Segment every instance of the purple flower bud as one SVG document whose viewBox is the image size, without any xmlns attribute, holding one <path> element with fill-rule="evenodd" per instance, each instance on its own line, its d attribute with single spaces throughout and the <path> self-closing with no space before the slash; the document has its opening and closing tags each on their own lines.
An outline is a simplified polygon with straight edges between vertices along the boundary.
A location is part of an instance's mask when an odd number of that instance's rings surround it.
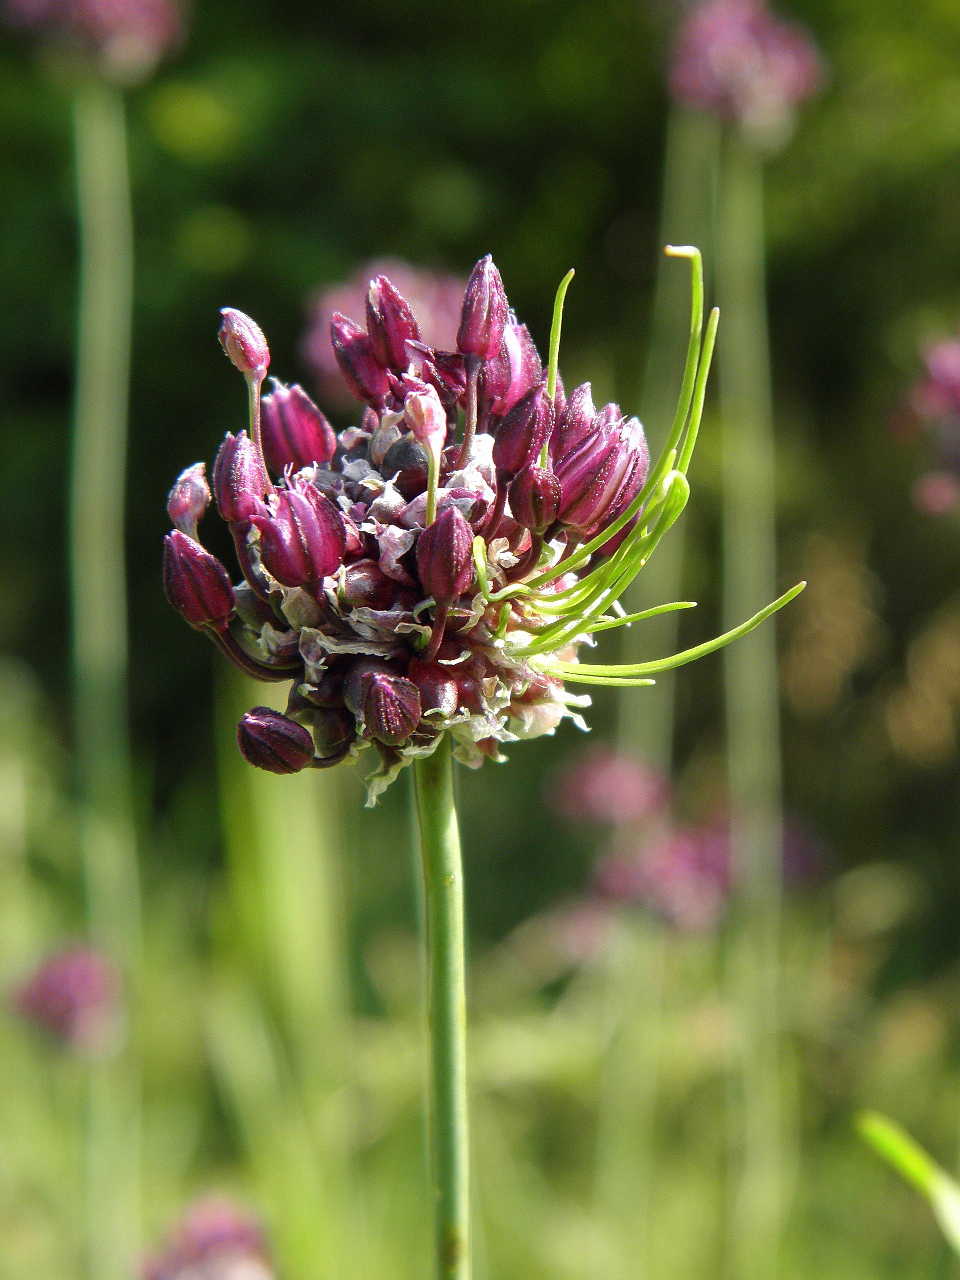
<svg viewBox="0 0 960 1280">
<path fill-rule="evenodd" d="M 420 344 L 413 344 L 412 348 L 415 358 L 414 362 L 420 377 L 436 389 L 442 404 L 447 408 L 452 407 L 464 396 L 466 388 L 466 372 L 463 354 L 428 349 Z"/>
<path fill-rule="evenodd" d="M 568 453 L 585 439 L 593 429 L 596 412 L 592 398 L 591 383 L 584 383 L 575 389 L 566 403 L 563 413 L 558 416 L 557 425 L 550 439 L 550 453 L 552 457 L 559 457 Z"/>
<path fill-rule="evenodd" d="M 421 718 L 421 703 L 416 685 L 399 675 L 384 663 L 373 660 L 362 660 L 353 665 L 344 683 L 343 694 L 345 704 L 354 715 L 363 735 L 388 746 L 398 746 L 407 741 L 416 728 Z"/>
<path fill-rule="evenodd" d="M 218 631 L 224 631 L 234 608 L 234 594 L 227 571 L 217 559 L 191 538 L 178 530 L 167 535 L 164 541 L 163 580 L 165 593 L 170 604 L 196 630 L 211 626 Z"/>
<path fill-rule="evenodd" d="M 222 518 L 229 524 L 245 523 L 263 510 L 262 501 L 268 489 L 268 482 L 256 447 L 244 430 L 237 435 L 227 434 L 215 461 L 213 473 L 213 488 L 218 509 Z"/>
<path fill-rule="evenodd" d="M 557 518 L 561 497 L 560 483 L 552 472 L 531 464 L 518 474 L 509 486 L 508 497 L 511 513 L 518 524 L 538 534 L 543 534 L 554 524 Z"/>
<path fill-rule="evenodd" d="M 240 751 L 247 762 L 261 769 L 278 774 L 296 773 L 311 765 L 314 755 L 314 744 L 311 734 L 301 725 L 278 712 L 266 707 L 256 707 L 244 714 L 238 725 L 237 740 Z"/>
<path fill-rule="evenodd" d="M 236 368 L 246 375 L 253 375 L 262 379 L 270 362 L 270 354 L 264 334 L 259 327 L 249 316 L 232 308 L 223 308 L 220 313 L 223 318 L 218 336 L 223 349 Z"/>
<path fill-rule="evenodd" d="M 50 957 L 41 964 L 30 979 L 12 992 L 12 1004 L 16 1012 L 83 1056 L 99 1056 L 108 1048 L 115 1034 L 119 1014 L 120 980 L 114 966 L 105 954 L 85 946 L 76 946 Z"/>
<path fill-rule="evenodd" d="M 421 583 L 426 593 L 434 598 L 438 605 L 448 605 L 469 589 L 474 577 L 472 554 L 473 534 L 467 521 L 456 506 L 449 505 L 434 522 L 420 533 L 416 547 L 416 558 Z"/>
<path fill-rule="evenodd" d="M 398 372 L 406 370 L 410 363 L 410 356 L 406 348 L 406 342 L 421 340 L 421 330 L 411 307 L 386 276 L 378 275 L 370 284 L 366 302 L 367 332 L 372 349 L 379 363 Z"/>
<path fill-rule="evenodd" d="M 482 393 L 491 413 L 500 416 L 508 413 L 541 379 L 542 367 L 539 355 L 526 326 L 518 324 L 510 312 L 499 352 L 486 366 L 483 372 Z"/>
<path fill-rule="evenodd" d="M 417 686 L 423 712 L 437 711 L 446 716 L 454 715 L 459 701 L 459 691 L 457 681 L 450 667 L 438 662 L 430 662 L 415 658 L 410 661 L 407 676 Z"/>
<path fill-rule="evenodd" d="M 514 476 L 538 457 L 553 425 L 552 405 L 546 394 L 545 384 L 541 383 L 523 397 L 504 418 L 497 429 L 492 455 L 498 474 Z"/>
<path fill-rule="evenodd" d="M 295 471 L 311 465 L 325 466 L 333 457 L 337 443 L 335 432 L 324 415 L 299 385 L 288 386 L 274 381 L 273 391 L 261 400 L 262 430 L 262 442 L 267 465 L 278 476 L 290 465 Z"/>
<path fill-rule="evenodd" d="M 639 491 L 649 465 L 649 455 L 642 427 L 635 418 L 613 420 L 619 413 L 615 406 L 608 406 L 595 417 L 593 431 L 572 450 L 556 460 L 555 473 L 561 485 L 560 522 L 582 535 L 596 531 L 609 523 L 611 511 L 623 491 L 634 484 L 633 497 Z"/>
<path fill-rule="evenodd" d="M 493 263 L 491 255 L 487 255 L 477 263 L 469 279 L 465 293 L 457 339 L 458 350 L 466 355 L 487 359 L 495 358 L 501 346 L 509 309 L 508 303 L 499 272 Z"/>
<path fill-rule="evenodd" d="M 269 1261 L 269 1252 L 263 1230 L 255 1217 L 223 1197 L 210 1196 L 194 1202 L 172 1233 L 163 1251 L 146 1259 L 141 1272 L 142 1280 L 186 1280 L 187 1276 L 202 1280 L 272 1280 L 273 1274 Z"/>
<path fill-rule="evenodd" d="M 168 515 L 175 528 L 193 539 L 197 538 L 197 527 L 211 501 L 211 495 L 205 472 L 205 463 L 199 462 L 183 471 L 170 491 L 167 504 Z"/>
<path fill-rule="evenodd" d="M 291 488 L 279 490 L 269 501 L 269 514 L 255 516 L 251 522 L 260 534 L 260 556 L 262 564 L 282 585 L 292 587 L 316 583 L 336 571 L 343 561 L 346 548 L 346 531 L 337 508 L 311 483 L 295 478 Z"/>
<path fill-rule="evenodd" d="M 353 322 L 337 312 L 331 321 L 330 328 L 331 342 L 341 373 L 356 398 L 378 408 L 389 388 L 386 369 L 377 359 L 371 341 L 365 332 Z"/>
<path fill-rule="evenodd" d="M 339 595 L 343 603 L 351 607 L 360 608 L 364 607 L 376 610 L 389 610 L 396 599 L 399 584 L 388 577 L 374 560 L 364 559 L 355 562 L 344 569 Z"/>
</svg>

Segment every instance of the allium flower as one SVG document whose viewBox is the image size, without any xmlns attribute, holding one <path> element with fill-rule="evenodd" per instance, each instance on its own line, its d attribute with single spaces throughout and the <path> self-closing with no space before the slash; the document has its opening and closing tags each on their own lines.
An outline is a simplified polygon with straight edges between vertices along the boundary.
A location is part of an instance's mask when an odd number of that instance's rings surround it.
<svg viewBox="0 0 960 1280">
<path fill-rule="evenodd" d="M 714 926 L 724 910 L 730 884 L 730 840 L 726 826 L 678 827 L 638 846 L 635 852 L 627 855 L 619 851 L 602 860 L 597 871 L 597 884 L 602 894 L 611 900 L 642 902 L 676 928 L 692 932 L 704 931 Z"/>
<path fill-rule="evenodd" d="M 802 28 L 777 18 L 762 0 L 701 0 L 682 25 L 675 46 L 669 80 L 671 95 L 682 105 L 715 114 L 759 137 L 775 136 L 789 126 L 793 109 L 820 89 L 824 73 L 817 49 Z"/>
<path fill-rule="evenodd" d="M 80 1056 L 97 1057 L 109 1050 L 115 1038 L 120 1012 L 120 979 L 111 962 L 103 953 L 88 947 L 76 946 L 51 956 L 40 965 L 31 977 L 12 992 L 11 1002 L 16 1012 L 51 1035 Z"/>
<path fill-rule="evenodd" d="M 445 733 L 452 735 L 456 757 L 470 766 L 501 759 L 502 744 L 551 733 L 566 716 L 585 728 L 577 710 L 590 700 L 568 693 L 567 683 L 642 685 L 653 672 L 681 664 L 750 629 L 793 593 L 722 639 L 657 663 L 609 667 L 580 664 L 577 651 L 594 633 L 684 605 L 671 604 L 627 618 L 617 600 L 681 511 L 689 491 L 685 475 L 696 437 L 716 323 L 714 312 L 701 351 L 702 275 L 696 250 L 677 250 L 694 263 L 694 323 L 680 403 L 667 451 L 652 469 L 641 424 L 611 404 L 595 410 L 587 384 L 565 399 L 556 369 L 562 292 L 558 300 L 546 374 L 528 335 L 509 310 L 498 271 L 488 257 L 479 263 L 465 291 L 455 351 L 428 346 L 409 336 L 421 329 L 410 305 L 386 278 L 372 282 L 365 328 L 338 314 L 330 321 L 338 360 L 363 407 L 358 423 L 336 437 L 304 392 L 276 385 L 261 418 L 259 391 L 269 358 L 265 345 L 239 363 L 250 388 L 250 434 L 227 435 L 213 470 L 213 492 L 220 515 L 231 529 L 244 582 L 232 587 L 224 569 L 196 540 L 193 520 L 206 505 L 199 467 L 190 467 L 171 492 L 171 510 L 182 525 L 165 539 L 164 582 L 169 600 L 187 622 L 205 632 L 241 669 L 260 679 L 293 682 L 285 717 L 259 707 L 242 721 L 239 742 L 248 761 L 276 771 L 329 766 L 372 747 L 380 763 L 369 784 L 371 802 L 409 760 L 432 753 Z M 260 333 L 247 318 L 228 310 L 233 332 Z"/>
<path fill-rule="evenodd" d="M 945 515 L 960 508 L 960 339 L 945 339 L 928 346 L 923 353 L 924 374 L 910 389 L 896 417 L 896 427 L 901 435 L 923 439 L 935 466 L 917 478 L 912 490 L 913 503 L 926 514 Z"/>
<path fill-rule="evenodd" d="M 136 81 L 149 72 L 165 53 L 178 43 L 182 33 L 181 13 L 176 0 L 5 0 L 4 16 L 9 25 L 36 31 L 73 46 L 83 54 L 94 59 L 105 74 L 123 82 Z"/>
<path fill-rule="evenodd" d="M 416 268 L 398 260 L 384 259 L 365 264 L 346 284 L 318 291 L 312 302 L 309 327 L 302 344 L 302 356 L 318 377 L 319 391 L 332 400 L 349 404 L 354 393 L 342 370 L 331 342 L 331 322 L 335 315 L 362 316 L 370 308 L 375 315 L 384 313 L 380 287 L 375 289 L 372 303 L 369 299 L 371 286 L 384 279 L 409 309 L 419 328 L 418 340 L 442 350 L 454 348 L 460 320 L 465 282 L 461 279 Z"/>
<path fill-rule="evenodd" d="M 593 823 L 618 827 L 647 820 L 664 810 L 670 799 L 670 783 L 661 771 L 632 756 L 617 752 L 607 747 L 598 747 L 562 770 L 549 791 L 548 800 L 554 810 L 562 817 L 572 821 Z"/>
<path fill-rule="evenodd" d="M 263 1230 L 257 1219 L 225 1198 L 213 1196 L 198 1200 L 186 1213 L 171 1235 L 164 1251 L 147 1259 L 141 1269 L 142 1280 L 273 1280 L 274 1275 Z"/>
</svg>

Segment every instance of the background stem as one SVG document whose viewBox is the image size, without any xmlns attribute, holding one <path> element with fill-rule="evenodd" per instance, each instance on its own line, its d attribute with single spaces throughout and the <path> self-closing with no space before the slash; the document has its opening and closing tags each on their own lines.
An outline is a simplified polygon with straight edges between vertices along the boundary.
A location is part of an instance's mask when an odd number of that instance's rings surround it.
<svg viewBox="0 0 960 1280">
<path fill-rule="evenodd" d="M 124 502 L 132 292 L 132 232 L 123 98 L 118 89 L 91 78 L 77 89 L 74 106 L 77 186 L 80 234 L 80 275 L 76 401 L 70 495 L 70 571 L 72 592 L 75 747 L 77 778 L 82 806 L 82 853 L 89 931 L 92 942 L 108 952 L 123 974 L 129 1009 L 136 1009 L 142 946 L 142 932 L 127 705 L 127 617 L 124 542 Z M 139 1148 L 140 1144 L 140 1087 L 135 1045 L 131 1036 L 115 1061 L 92 1069 L 88 1114 L 88 1273 L 93 1280 L 117 1280 L 127 1276 L 140 1242 Z"/>
<path fill-rule="evenodd" d="M 732 852 L 736 888 L 731 943 L 732 981 L 741 1039 L 738 1089 L 732 1089 L 731 1133 L 738 1141 L 729 1265 L 730 1274 L 741 1280 L 775 1276 L 783 1207 L 783 1144 L 780 1087 L 779 953 L 780 949 L 782 836 L 779 700 L 775 627 L 766 625 L 724 651 L 728 778 Z M 775 459 L 765 293 L 762 158 L 733 133 L 726 140 L 721 176 L 717 278 L 722 320 L 718 349 L 723 455 L 723 621 L 730 626 L 776 596 Z"/>
<path fill-rule="evenodd" d="M 435 1194 L 436 1274 L 439 1280 L 468 1280 L 470 1273 L 468 1207 L 468 1131 L 466 1085 L 464 919 L 460 844 L 454 798 L 451 745 L 446 734 L 434 754 L 413 764 L 425 893 L 427 925 L 428 1015 L 431 1052 L 430 1081 L 430 1124 L 431 1170 Z"/>
</svg>

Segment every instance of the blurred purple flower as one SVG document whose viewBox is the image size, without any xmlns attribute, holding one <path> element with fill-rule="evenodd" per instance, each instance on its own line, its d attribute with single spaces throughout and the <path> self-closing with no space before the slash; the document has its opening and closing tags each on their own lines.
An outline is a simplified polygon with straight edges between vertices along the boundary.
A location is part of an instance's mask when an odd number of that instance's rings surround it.
<svg viewBox="0 0 960 1280">
<path fill-rule="evenodd" d="M 12 991 L 11 1003 L 18 1014 L 44 1030 L 80 1056 L 99 1057 L 109 1050 L 115 1038 L 120 1013 L 120 980 L 112 962 L 102 953 L 89 947 L 78 945 L 55 954 L 41 963 L 32 976 Z"/>
<path fill-rule="evenodd" d="M 823 82 L 823 67 L 815 46 L 803 29 L 776 17 L 762 0 L 702 0 L 682 23 L 675 46 L 669 80 L 671 94 L 679 104 L 715 114 L 726 121 L 736 123 L 755 134 L 776 135 L 789 125 L 793 109 L 816 92 Z"/>
<path fill-rule="evenodd" d="M 364 314 L 371 281 L 385 274 L 416 314 L 424 344 L 447 351 L 455 350 L 466 283 L 463 279 L 416 268 L 398 260 L 382 259 L 363 265 L 347 283 L 318 291 L 311 302 L 309 327 L 302 344 L 302 357 L 317 375 L 319 392 L 325 399 L 348 406 L 354 397 L 344 380 L 330 340 L 330 326 L 335 314 L 352 315 Z"/>
<path fill-rule="evenodd" d="M 182 13 L 174 0 L 5 0 L 4 17 L 8 24 L 68 42 L 96 60 L 107 75 L 125 82 L 138 80 L 151 71 L 157 62 L 179 42 L 182 36 Z"/>
<path fill-rule="evenodd" d="M 196 1201 L 187 1211 L 170 1236 L 166 1248 L 143 1263 L 141 1280 L 273 1280 L 274 1272 L 269 1261 L 266 1240 L 262 1227 L 255 1217 L 223 1197 L 211 1196 Z"/>
<path fill-rule="evenodd" d="M 547 797 L 548 804 L 560 816 L 571 821 L 596 823 L 615 827 L 645 820 L 664 810 L 670 799 L 670 783 L 660 771 L 636 758 L 607 747 L 598 746 L 563 769 L 550 788 Z"/>
<path fill-rule="evenodd" d="M 960 507 L 960 339 L 945 339 L 928 345 L 923 352 L 924 372 L 908 391 L 893 420 L 894 431 L 903 439 L 924 444 L 934 463 L 933 467 L 916 479 L 910 495 L 915 506 L 926 514 L 938 516 L 950 513 Z"/>
</svg>

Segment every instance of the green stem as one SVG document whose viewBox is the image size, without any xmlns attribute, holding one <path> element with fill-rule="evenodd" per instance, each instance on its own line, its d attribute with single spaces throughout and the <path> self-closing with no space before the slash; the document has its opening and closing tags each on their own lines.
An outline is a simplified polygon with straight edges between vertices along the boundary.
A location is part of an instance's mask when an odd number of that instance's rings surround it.
<svg viewBox="0 0 960 1280">
<path fill-rule="evenodd" d="M 132 294 L 132 230 L 123 97 L 118 89 L 92 79 L 77 88 L 74 107 L 80 253 L 77 376 L 70 500 L 70 569 L 72 594 L 75 736 L 78 783 L 83 804 L 82 853 L 90 937 L 114 959 L 123 974 L 131 1007 L 136 1003 L 142 946 L 140 893 L 133 816 L 134 811 L 127 700 L 127 616 L 124 545 L 124 501 Z M 129 1044 L 114 1063 L 94 1072 L 88 1116 L 88 1273 L 92 1280 L 121 1280 L 139 1246 L 139 1072 L 134 1045 Z"/>
<path fill-rule="evenodd" d="M 765 626 L 726 650 L 724 661 L 732 854 L 738 874 L 732 943 L 734 996 L 742 1024 L 740 1076 L 731 1132 L 739 1135 L 742 1145 L 735 1168 L 735 1212 L 730 1271 L 741 1280 L 775 1275 L 784 1204 L 779 995 L 782 835 L 780 733 L 775 628 Z M 762 165 L 759 156 L 738 136 L 729 136 L 724 155 L 720 197 L 718 287 L 725 321 L 718 352 L 722 413 L 724 622 L 731 623 L 776 594 L 775 457 L 765 293 Z"/>
<path fill-rule="evenodd" d="M 449 736 L 445 734 L 435 753 L 413 764 L 425 893 L 428 988 L 428 1017 L 431 1052 L 430 1081 L 430 1144 L 435 1210 L 436 1280 L 469 1280 L 468 1124 L 466 1087 L 464 917 L 460 846 L 453 786 L 452 756 Z"/>
</svg>

